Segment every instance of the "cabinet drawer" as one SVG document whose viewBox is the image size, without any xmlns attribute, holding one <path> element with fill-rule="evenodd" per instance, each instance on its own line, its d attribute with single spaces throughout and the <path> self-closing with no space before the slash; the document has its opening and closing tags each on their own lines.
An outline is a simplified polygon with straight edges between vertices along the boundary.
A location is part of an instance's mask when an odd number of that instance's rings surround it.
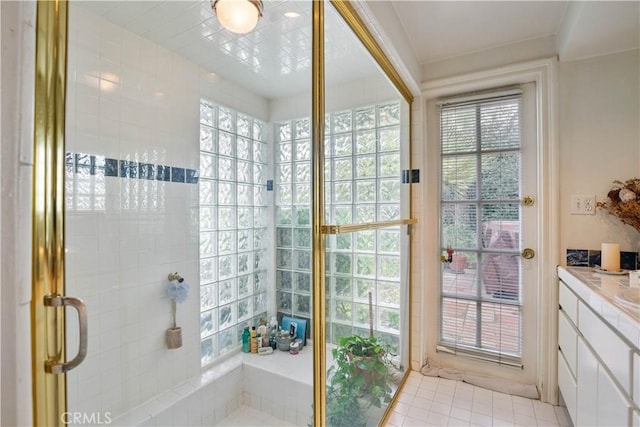
<svg viewBox="0 0 640 427">
<path fill-rule="evenodd" d="M 560 310 L 558 318 L 558 342 L 562 353 L 563 353 L 569 368 L 574 378 L 576 377 L 576 369 L 577 337 L 577 332 L 568 318 L 564 310 Z"/>
<path fill-rule="evenodd" d="M 640 356 L 638 353 L 634 353 L 633 356 L 633 399 L 640 408 Z"/>
<path fill-rule="evenodd" d="M 573 425 L 577 425 L 576 412 L 576 408 L 577 388 L 575 380 L 561 351 L 558 356 L 558 386 L 566 405 L 570 417 L 572 421 Z"/>
<path fill-rule="evenodd" d="M 631 357 L 632 353 L 630 347 L 609 328 L 607 324 L 593 313 L 590 309 L 580 302 L 579 305 L 579 330 L 620 384 L 628 395 L 632 395 L 631 386 Z M 579 377 L 577 381 L 582 381 Z"/>
<path fill-rule="evenodd" d="M 577 297 L 567 286 L 564 282 L 560 281 L 559 284 L 559 304 L 565 312 L 574 325 L 577 325 L 578 301 Z"/>
<path fill-rule="evenodd" d="M 598 393 L 597 416 L 597 426 L 628 426 L 630 423 L 629 417 L 632 409 L 625 396 L 620 391 L 606 371 L 600 366 L 598 372 Z"/>
</svg>

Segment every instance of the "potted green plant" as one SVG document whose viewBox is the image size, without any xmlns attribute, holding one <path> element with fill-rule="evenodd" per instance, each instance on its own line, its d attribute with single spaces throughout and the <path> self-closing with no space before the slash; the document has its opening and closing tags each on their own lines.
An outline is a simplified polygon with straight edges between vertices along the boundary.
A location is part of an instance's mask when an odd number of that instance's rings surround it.
<svg viewBox="0 0 640 427">
<path fill-rule="evenodd" d="M 375 337 L 364 337 L 357 335 L 340 338 L 338 346 L 332 350 L 334 363 L 329 370 L 328 375 L 329 380 L 327 388 L 327 424 L 332 427 L 347 426 L 366 426 L 367 411 L 372 405 L 378 408 L 391 401 L 392 391 L 390 386 L 391 376 L 389 369 L 393 355 L 393 349 L 390 345 Z"/>
</svg>

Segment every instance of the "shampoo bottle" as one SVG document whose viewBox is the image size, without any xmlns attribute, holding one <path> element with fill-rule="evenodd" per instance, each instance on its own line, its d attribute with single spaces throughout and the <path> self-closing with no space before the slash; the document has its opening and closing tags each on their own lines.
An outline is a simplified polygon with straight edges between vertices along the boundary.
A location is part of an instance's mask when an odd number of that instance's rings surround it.
<svg viewBox="0 0 640 427">
<path fill-rule="evenodd" d="M 255 326 L 252 326 L 251 333 L 250 331 L 251 343 L 251 353 L 257 353 L 258 351 L 257 332 Z"/>
<path fill-rule="evenodd" d="M 246 353 L 250 353 L 250 334 L 249 327 L 250 326 L 246 325 L 243 332 L 242 337 L 242 352 Z"/>
</svg>

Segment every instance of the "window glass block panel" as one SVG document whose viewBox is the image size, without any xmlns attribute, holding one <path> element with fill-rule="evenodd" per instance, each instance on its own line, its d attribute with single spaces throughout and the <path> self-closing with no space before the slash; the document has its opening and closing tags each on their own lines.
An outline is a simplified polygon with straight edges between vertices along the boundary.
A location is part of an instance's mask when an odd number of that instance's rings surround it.
<svg viewBox="0 0 640 427">
<path fill-rule="evenodd" d="M 368 301 L 369 296 L 369 292 L 372 292 L 375 297 L 375 287 L 376 289 L 375 282 L 372 280 L 362 279 L 358 278 L 356 280 L 357 300 L 362 301 Z"/>
<path fill-rule="evenodd" d="M 400 253 L 400 231 L 397 229 L 383 229 L 377 231 L 378 237 L 378 245 L 379 243 L 378 251 L 384 253 L 392 253 L 396 254 Z"/>
<path fill-rule="evenodd" d="M 330 133 L 331 119 L 330 114 L 326 113 L 325 115 L 324 122 L 324 131 L 325 135 L 328 135 Z"/>
<path fill-rule="evenodd" d="M 266 145 L 267 144 L 254 141 L 253 146 L 253 160 L 255 163 L 262 164 L 266 164 L 267 162 L 267 154 L 266 156 L 267 150 Z"/>
<path fill-rule="evenodd" d="M 310 172 L 310 162 L 295 162 L 295 182 L 305 183 L 309 183 L 311 181 Z"/>
<path fill-rule="evenodd" d="M 265 165 L 256 163 L 254 163 L 252 167 L 253 167 L 253 183 L 258 184 L 265 185 L 266 183 Z"/>
<path fill-rule="evenodd" d="M 253 199 L 253 186 L 249 184 L 237 184 L 237 200 L 236 204 L 240 206 L 251 206 Z M 223 185 L 221 183 L 219 186 L 222 190 Z"/>
<path fill-rule="evenodd" d="M 349 157 L 349 159 L 338 159 L 333 161 L 335 174 L 335 180 L 351 180 L 353 177 L 352 165 L 352 161 Z M 324 178 L 327 179 L 327 177 Z"/>
<path fill-rule="evenodd" d="M 204 127 L 200 127 L 200 149 L 204 151 L 211 152 L 215 152 L 217 147 L 217 130 L 212 129 Z"/>
<path fill-rule="evenodd" d="M 296 314 L 309 315 L 311 307 L 310 308 L 311 301 L 311 297 L 307 295 L 295 295 L 296 303 L 295 312 Z"/>
<path fill-rule="evenodd" d="M 230 326 L 234 324 L 236 320 L 237 312 L 237 308 L 235 303 L 234 303 L 219 307 L 219 328 L 222 329 Z"/>
<path fill-rule="evenodd" d="M 379 165 L 380 165 L 378 174 L 382 177 L 401 177 L 400 154 L 387 154 L 379 156 Z"/>
<path fill-rule="evenodd" d="M 352 203 L 352 182 L 336 182 L 334 185 L 334 194 L 333 201 L 336 203 Z"/>
<path fill-rule="evenodd" d="M 384 304 L 388 306 L 400 307 L 400 282 L 391 282 L 377 281 L 377 302 L 380 304 Z"/>
<path fill-rule="evenodd" d="M 253 174 L 252 175 L 253 170 L 251 163 L 246 161 L 240 161 L 240 159 L 237 163 L 237 168 L 236 181 L 244 183 L 251 183 Z"/>
<path fill-rule="evenodd" d="M 292 165 L 289 163 L 282 163 L 277 166 L 277 172 L 276 179 L 278 183 L 290 183 L 292 180 Z"/>
<path fill-rule="evenodd" d="M 375 277 L 376 271 L 376 259 L 375 255 L 356 254 L 356 269 L 355 274 L 359 276 L 370 277 Z"/>
<path fill-rule="evenodd" d="M 352 215 L 352 209 L 351 204 L 347 206 L 335 206 L 333 210 L 334 212 L 334 217 L 332 222 L 336 224 L 350 224 L 353 222 Z"/>
<path fill-rule="evenodd" d="M 398 309 L 384 308 L 378 308 L 378 314 L 379 318 L 378 323 L 379 327 L 385 330 L 389 330 L 395 332 L 399 332 L 400 328 L 400 313 Z"/>
<path fill-rule="evenodd" d="M 310 184 L 294 184 L 295 198 L 295 204 L 303 204 L 307 205 L 310 204 Z"/>
<path fill-rule="evenodd" d="M 295 268 L 305 271 L 310 271 L 311 267 L 311 253 L 308 251 L 296 250 L 298 251 L 294 251 L 295 257 L 296 259 Z"/>
<path fill-rule="evenodd" d="M 302 229 L 294 229 L 294 246 L 297 248 L 311 248 L 311 230 L 306 228 Z"/>
<path fill-rule="evenodd" d="M 219 155 L 231 157 L 235 157 L 235 152 L 236 140 L 235 135 L 222 131 L 218 131 L 218 147 L 217 151 Z"/>
<path fill-rule="evenodd" d="M 375 222 L 376 212 L 375 205 L 356 205 L 356 221 L 354 221 L 358 223 L 369 222 Z"/>
<path fill-rule="evenodd" d="M 217 280 L 217 258 L 206 258 L 200 260 L 200 283 L 204 284 L 213 282 Z"/>
<path fill-rule="evenodd" d="M 520 355 L 522 350 L 521 333 L 521 307 L 511 305 L 488 303 L 482 303 L 481 308 L 481 318 L 480 322 L 481 334 L 481 342 L 479 346 L 504 353 L 515 355 Z"/>
<path fill-rule="evenodd" d="M 237 280 L 238 286 L 238 298 L 242 298 L 251 295 L 253 287 L 253 275 L 250 274 L 248 275 L 239 276 Z"/>
<path fill-rule="evenodd" d="M 266 310 L 267 302 L 266 293 L 263 292 L 256 295 L 254 295 L 254 315 L 259 315 L 263 314 Z"/>
<path fill-rule="evenodd" d="M 218 273 L 220 279 L 225 279 L 230 278 L 234 276 L 236 272 L 236 267 L 237 263 L 236 256 L 232 255 L 222 256 L 218 258 Z"/>
<path fill-rule="evenodd" d="M 226 304 L 236 299 L 236 283 L 234 279 L 229 280 L 225 280 L 218 283 L 219 295 L 219 304 Z"/>
<path fill-rule="evenodd" d="M 289 122 L 285 122 L 278 125 L 277 129 L 278 131 L 278 141 L 289 141 L 292 139 L 291 136 L 292 135 L 291 130 L 291 125 Z"/>
<path fill-rule="evenodd" d="M 277 304 L 278 310 L 281 310 L 287 312 L 291 311 L 293 307 L 292 306 L 292 294 L 289 292 L 281 292 L 279 291 L 275 294 L 277 294 Z"/>
<path fill-rule="evenodd" d="M 264 248 L 266 244 L 265 237 L 266 233 L 266 229 L 254 229 L 254 249 L 260 249 Z"/>
<path fill-rule="evenodd" d="M 267 254 L 267 250 L 265 249 L 261 249 L 263 250 L 258 250 L 254 251 L 254 270 L 265 270 L 266 268 Z"/>
<path fill-rule="evenodd" d="M 379 256 L 379 277 L 387 279 L 393 279 L 400 280 L 400 272 L 401 262 L 399 257 L 395 256 Z"/>
<path fill-rule="evenodd" d="M 200 311 L 203 312 L 211 309 L 217 306 L 217 288 L 215 284 L 211 284 L 209 285 L 205 285 L 200 287 Z"/>
<path fill-rule="evenodd" d="M 217 108 L 206 102 L 200 102 L 200 123 L 212 126 L 216 124 L 216 118 Z"/>
<path fill-rule="evenodd" d="M 367 129 L 374 128 L 376 124 L 375 115 L 375 107 L 371 107 L 363 109 L 357 109 L 355 113 L 355 119 L 356 129 L 360 130 L 361 129 Z"/>
<path fill-rule="evenodd" d="M 253 249 L 253 231 L 249 229 L 239 229 L 237 232 L 238 239 L 237 248 L 239 252 L 250 251 Z"/>
<path fill-rule="evenodd" d="M 353 146 L 351 133 L 347 134 L 343 134 L 337 135 L 333 138 L 333 142 L 334 154 L 336 157 L 347 156 L 351 156 L 353 152 Z"/>
<path fill-rule="evenodd" d="M 291 250 L 280 249 L 276 249 L 276 258 L 277 262 L 276 263 L 278 268 L 291 268 L 292 266 L 292 255 Z"/>
<path fill-rule="evenodd" d="M 235 160 L 231 158 L 223 157 L 218 157 L 218 169 L 217 171 L 219 180 L 231 181 L 235 181 L 236 169 Z"/>
<path fill-rule="evenodd" d="M 241 253 L 243 254 L 238 254 L 238 266 L 237 270 L 238 274 L 244 274 L 248 273 L 252 271 L 252 264 L 250 261 L 250 254 L 248 253 Z"/>
<path fill-rule="evenodd" d="M 376 234 L 375 230 L 371 230 L 367 231 L 361 231 L 356 234 L 356 250 L 361 251 L 369 251 L 373 252 L 376 248 Z"/>
<path fill-rule="evenodd" d="M 254 185 L 253 188 L 253 204 L 256 206 L 266 206 L 267 202 L 266 201 L 266 185 Z"/>
<path fill-rule="evenodd" d="M 200 178 L 216 178 L 215 167 L 215 156 L 206 154 L 200 154 Z"/>
<path fill-rule="evenodd" d="M 215 238 L 216 236 L 214 232 L 200 232 L 200 257 L 211 257 L 216 255 L 216 243 Z"/>
<path fill-rule="evenodd" d="M 236 208 L 232 207 L 219 207 L 218 210 L 218 229 L 222 230 L 236 229 Z"/>
<path fill-rule="evenodd" d="M 311 293 L 311 275 L 308 273 L 294 273 L 296 291 L 304 293 Z"/>
<path fill-rule="evenodd" d="M 382 205 L 382 204 L 378 206 L 378 221 L 388 221 L 400 219 L 400 210 L 399 205 L 395 204 L 391 205 Z"/>
<path fill-rule="evenodd" d="M 359 203 L 375 203 L 376 199 L 376 181 L 356 181 L 356 201 Z"/>
<path fill-rule="evenodd" d="M 398 127 L 383 129 L 379 130 L 380 140 L 380 151 L 398 151 L 400 148 L 400 131 Z"/>
<path fill-rule="evenodd" d="M 253 144 L 251 140 L 246 138 L 240 137 L 238 135 L 236 143 L 236 155 L 238 159 L 251 160 L 251 155 L 253 147 Z"/>
<path fill-rule="evenodd" d="M 378 122 L 381 127 L 392 125 L 396 125 L 400 123 L 400 103 L 393 103 L 379 106 L 378 111 Z"/>
<path fill-rule="evenodd" d="M 277 270 L 276 274 L 277 280 L 276 284 L 278 289 L 287 290 L 292 290 L 292 272 L 284 270 Z"/>
<path fill-rule="evenodd" d="M 241 322 L 248 320 L 253 314 L 253 298 L 249 297 L 238 301 L 238 321 Z"/>
<path fill-rule="evenodd" d="M 476 346 L 477 320 L 477 306 L 475 301 L 461 300 L 450 298 L 442 298 L 441 314 L 442 322 L 441 329 L 442 339 L 447 342 L 455 344 L 460 344 Z"/>
<path fill-rule="evenodd" d="M 352 279 L 348 277 L 334 277 L 335 285 L 335 296 L 340 297 L 346 297 L 350 298 L 352 296 L 353 286 Z"/>
<path fill-rule="evenodd" d="M 441 209 L 441 225 L 442 241 L 443 245 L 458 248 L 477 248 L 478 244 L 477 227 L 477 207 L 473 204 L 442 204 Z"/>
<path fill-rule="evenodd" d="M 292 189 L 291 185 L 286 184 L 282 184 L 277 186 L 277 204 L 282 205 L 290 205 L 293 200 Z"/>
<path fill-rule="evenodd" d="M 214 333 L 218 329 L 217 326 L 218 324 L 217 309 L 213 309 L 201 313 L 200 320 L 200 326 L 201 338 L 204 338 Z"/>
<path fill-rule="evenodd" d="M 216 194 L 217 196 L 217 186 L 215 182 L 206 180 L 199 180 L 199 189 L 200 205 L 212 205 L 216 204 L 217 199 Z"/>
<path fill-rule="evenodd" d="M 353 233 L 349 233 L 347 234 L 339 234 L 335 236 L 335 249 L 341 251 L 347 250 L 351 250 L 352 246 L 352 240 L 354 235 Z"/>
<path fill-rule="evenodd" d="M 232 111 L 223 107 L 218 107 L 218 128 L 230 132 L 235 132 L 235 113 Z"/>
<path fill-rule="evenodd" d="M 292 229 L 288 228 L 276 228 L 276 241 L 278 247 L 290 248 L 292 245 Z"/>
<path fill-rule="evenodd" d="M 393 179 L 391 180 L 379 180 L 380 192 L 380 196 L 379 200 L 382 202 L 400 202 L 400 179 Z"/>
<path fill-rule="evenodd" d="M 296 134 L 295 138 L 298 139 L 306 139 L 310 138 L 310 119 L 300 119 L 302 120 L 297 120 L 295 123 Z"/>
<path fill-rule="evenodd" d="M 351 111 L 343 111 L 333 115 L 333 133 L 340 133 L 350 131 L 352 130 L 352 116 Z"/>
<path fill-rule="evenodd" d="M 254 207 L 254 227 L 257 228 L 261 228 L 266 227 L 268 221 L 268 217 L 267 216 L 268 212 L 267 208 L 261 207 Z"/>
<path fill-rule="evenodd" d="M 335 264 L 334 265 L 334 269 L 335 273 L 342 274 L 352 274 L 352 255 L 350 254 L 334 253 L 333 256 Z"/>
<path fill-rule="evenodd" d="M 278 156 L 277 158 L 279 163 L 290 162 L 292 161 L 292 144 L 288 143 L 286 144 L 279 144 L 277 154 L 278 152 Z"/>
<path fill-rule="evenodd" d="M 230 328 L 220 331 L 219 336 L 219 341 L 220 353 L 221 355 L 227 353 L 232 350 L 236 347 L 237 338 L 236 327 L 230 327 Z"/>
<path fill-rule="evenodd" d="M 250 207 L 237 207 L 238 219 L 238 229 L 249 228 L 253 228 L 253 209 Z"/>
<path fill-rule="evenodd" d="M 356 158 L 356 178 L 370 178 L 376 176 L 376 160 L 375 156 L 360 156 Z"/>
<path fill-rule="evenodd" d="M 276 209 L 276 225 L 292 225 L 292 220 L 293 208 L 289 206 L 278 206 Z"/>
<path fill-rule="evenodd" d="M 355 311 L 354 324 L 363 327 L 368 327 L 370 324 L 370 312 L 368 304 L 361 304 L 355 303 L 354 306 Z M 373 310 L 374 322 L 376 318 L 376 307 L 374 304 Z M 377 325 L 373 324 L 375 330 Z"/>
<path fill-rule="evenodd" d="M 301 141 L 296 141 L 295 150 L 296 150 L 295 155 L 295 159 L 298 160 L 310 160 L 311 157 L 310 152 L 310 141 L 308 140 L 305 140 Z"/>
<path fill-rule="evenodd" d="M 210 363 L 218 356 L 217 335 L 213 335 L 201 341 L 200 348 L 201 362 L 201 366 L 204 366 Z"/>
<path fill-rule="evenodd" d="M 265 127 L 265 123 L 259 120 L 254 120 L 253 123 L 253 136 L 254 140 L 259 141 L 264 141 L 265 137 L 264 131 Z"/>
<path fill-rule="evenodd" d="M 520 179 L 521 175 L 520 160 L 520 152 L 505 152 L 501 153 L 481 154 L 481 196 L 483 200 L 507 199 L 516 200 L 520 199 Z"/>
<path fill-rule="evenodd" d="M 335 320 L 351 322 L 353 317 L 353 304 L 349 301 L 341 301 L 337 300 L 339 301 L 334 301 L 334 306 L 335 308 L 333 316 Z"/>
<path fill-rule="evenodd" d="M 376 153 L 376 133 L 374 129 L 370 131 L 361 131 L 356 134 L 356 152 L 359 154 Z"/>
<path fill-rule="evenodd" d="M 236 129 L 237 134 L 247 137 L 251 137 L 251 126 L 252 122 L 250 117 L 237 113 L 237 125 Z"/>
</svg>

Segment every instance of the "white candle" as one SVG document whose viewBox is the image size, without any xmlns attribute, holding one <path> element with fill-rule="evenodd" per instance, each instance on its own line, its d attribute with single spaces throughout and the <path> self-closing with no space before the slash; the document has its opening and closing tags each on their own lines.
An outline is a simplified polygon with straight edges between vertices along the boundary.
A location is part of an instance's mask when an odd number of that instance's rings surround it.
<svg viewBox="0 0 640 427">
<path fill-rule="evenodd" d="M 601 269 L 605 271 L 613 271 L 615 272 L 620 271 L 620 248 L 619 244 L 613 243 L 602 243 L 601 248 Z"/>
</svg>

